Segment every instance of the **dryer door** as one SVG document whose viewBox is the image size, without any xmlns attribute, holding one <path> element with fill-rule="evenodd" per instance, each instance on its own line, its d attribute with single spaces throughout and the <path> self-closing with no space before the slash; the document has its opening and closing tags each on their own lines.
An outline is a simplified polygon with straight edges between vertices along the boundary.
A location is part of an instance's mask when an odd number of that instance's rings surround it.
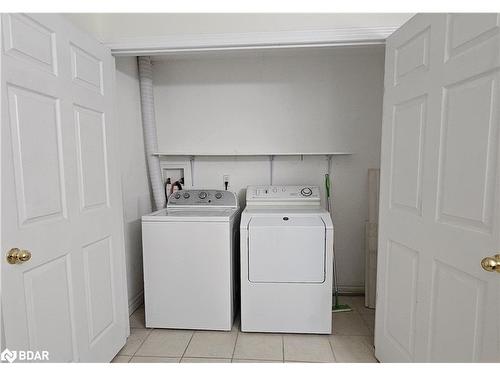
<svg viewBox="0 0 500 375">
<path fill-rule="evenodd" d="M 325 279 L 325 239 L 326 231 L 324 222 L 317 216 L 304 217 L 300 216 L 271 216 L 267 217 L 253 217 L 249 224 L 248 249 L 249 281 L 259 283 L 322 283 Z"/>
</svg>

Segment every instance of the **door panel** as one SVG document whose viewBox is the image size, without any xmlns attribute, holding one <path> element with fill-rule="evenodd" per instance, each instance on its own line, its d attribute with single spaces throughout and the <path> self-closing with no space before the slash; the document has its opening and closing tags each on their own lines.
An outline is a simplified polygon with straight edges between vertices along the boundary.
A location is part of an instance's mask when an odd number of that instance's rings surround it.
<svg viewBox="0 0 500 375">
<path fill-rule="evenodd" d="M 485 303 L 484 298 L 485 282 L 462 271 L 438 261 L 434 261 L 433 286 L 431 293 L 431 313 L 429 331 L 429 337 L 428 360 L 435 362 L 476 362 L 480 360 L 480 344 L 482 340 L 482 322 L 485 318 L 484 309 Z M 461 309 L 454 314 L 450 314 L 450 306 L 458 307 L 457 300 Z"/>
<path fill-rule="evenodd" d="M 69 260 L 69 255 L 65 255 L 30 270 L 24 273 L 25 296 L 27 308 L 27 320 L 29 336 L 29 347 L 33 350 L 49 350 L 51 360 L 58 362 L 70 362 L 76 358 L 77 351 L 75 347 L 76 342 L 74 331 L 75 324 L 71 282 L 71 266 Z"/>
<path fill-rule="evenodd" d="M 453 56 L 458 54 L 484 41 L 497 33 L 500 25 L 500 18 L 498 14 L 490 13 L 492 14 L 451 14 L 447 16 L 446 41 L 446 60 Z"/>
<path fill-rule="evenodd" d="M 105 126 L 103 113 L 92 110 L 75 105 L 74 109 L 75 113 L 75 117 L 77 144 L 77 152 L 79 176 L 79 190 L 82 210 L 108 205 L 108 180 L 106 151 Z"/>
<path fill-rule="evenodd" d="M 386 49 L 386 76 L 382 138 L 378 281 L 375 341 L 377 359 L 388 362 L 412 361 L 453 362 L 500 361 L 500 274 L 482 270 L 480 263 L 483 258 L 500 252 L 500 214 L 499 111 L 500 31 L 497 14 L 454 15 L 438 14 L 418 14 L 388 38 Z M 413 70 L 395 81 L 402 62 Z M 401 60 L 402 51 L 406 51 L 408 60 Z M 422 51 L 429 51 L 425 60 Z"/>
<path fill-rule="evenodd" d="M 116 303 L 115 293 L 113 285 L 113 271 L 112 256 L 111 239 L 108 237 L 83 247 L 85 286 L 87 301 L 87 310 L 89 323 L 90 341 L 91 347 L 98 338 L 102 334 L 116 322 L 116 313 L 115 309 Z M 110 305 L 109 301 L 113 301 Z"/>
<path fill-rule="evenodd" d="M 415 76 L 428 69 L 429 61 L 429 46 L 430 28 L 426 28 L 401 45 L 395 50 L 394 81 L 394 85 L 396 85 L 406 81 L 408 77 Z"/>
<path fill-rule="evenodd" d="M 56 218 L 66 217 L 66 204 L 62 148 L 62 139 L 60 119 L 61 117 L 59 99 L 21 87 L 8 86 L 9 107 L 15 175 L 19 220 L 21 225 L 25 225 L 31 222 Z"/>
<path fill-rule="evenodd" d="M 391 186 L 391 208 L 396 209 L 403 209 L 411 211 L 420 216 L 422 208 L 422 197 L 421 199 L 424 133 L 426 110 L 426 103 L 427 97 L 424 95 L 409 100 L 394 106 L 394 110 L 392 130 L 392 159 L 391 163 L 392 167 Z"/>
<path fill-rule="evenodd" d="M 498 105 L 497 98 L 497 80 L 498 74 L 488 73 L 487 75 L 471 78 L 444 88 L 442 116 L 439 170 L 438 205 L 437 217 L 440 222 L 491 232 L 496 167 L 498 119 L 495 112 Z M 467 183 L 463 184 L 463 179 L 467 179 Z"/>
<path fill-rule="evenodd" d="M 57 75 L 56 39 L 55 32 L 49 28 L 26 15 L 20 14 L 5 15 L 4 22 L 4 40 L 6 53 L 10 55 L 26 61 L 35 67 L 52 73 Z"/>
<path fill-rule="evenodd" d="M 51 361 L 80 361 L 99 362 L 110 361 L 124 344 L 128 331 L 128 322 L 123 237 L 123 216 L 120 185 L 113 142 L 117 138 L 112 127 L 113 89 L 113 61 L 109 50 L 74 27 L 62 16 L 46 14 L 28 15 L 6 15 L 2 16 L 2 40 L 5 44 L 2 57 L 2 106 L 8 110 L 2 112 L 2 179 L 2 246 L 3 254 L 14 247 L 30 250 L 33 258 L 22 264 L 8 264 L 2 255 L 2 285 L 8 286 L 2 290 L 2 305 L 7 349 L 15 350 L 48 350 Z"/>
<path fill-rule="evenodd" d="M 415 336 L 415 317 L 417 289 L 418 265 L 418 251 L 409 248 L 396 242 L 391 241 L 388 246 L 387 269 L 387 297 L 385 307 L 387 313 L 386 318 L 391 317 L 390 320 L 385 321 L 386 334 L 400 350 L 409 360 L 414 356 Z M 404 269 L 401 265 L 405 265 Z"/>
<path fill-rule="evenodd" d="M 73 44 L 70 45 L 71 54 L 71 58 L 72 76 L 73 82 L 94 91 L 98 92 L 99 94 L 104 95 L 103 80 L 103 62 L 85 50 Z"/>
<path fill-rule="evenodd" d="M 325 242 L 326 234 L 325 225 L 321 218 L 312 216 L 311 217 L 291 216 L 284 218 L 278 216 L 274 217 L 256 217 L 251 220 L 248 226 L 248 280 L 253 283 L 323 283 L 326 277 L 325 268 L 326 247 Z"/>
</svg>

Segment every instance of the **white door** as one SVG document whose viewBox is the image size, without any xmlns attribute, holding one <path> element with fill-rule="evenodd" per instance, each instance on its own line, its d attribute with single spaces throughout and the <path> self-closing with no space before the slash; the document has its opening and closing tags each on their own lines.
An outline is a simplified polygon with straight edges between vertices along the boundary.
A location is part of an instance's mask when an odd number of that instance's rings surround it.
<svg viewBox="0 0 500 375">
<path fill-rule="evenodd" d="M 486 272 L 481 266 L 481 259 L 500 253 L 500 173 L 499 169 L 500 103 L 500 17 L 496 14 L 418 14 L 387 40 L 381 173 L 380 219 L 377 306 L 375 335 L 376 357 L 383 362 L 415 361 L 436 362 L 500 362 L 500 272 Z"/>
<path fill-rule="evenodd" d="M 280 215 L 272 216 L 254 216 L 248 224 L 248 280 L 253 283 L 316 283 L 321 284 L 325 282 L 325 256 L 326 252 L 325 245 L 325 239 L 326 233 L 325 224 L 320 216 L 297 216 L 291 215 L 285 218 Z"/>
<path fill-rule="evenodd" d="M 110 51 L 75 28 L 60 15 L 2 15 L 2 75 L 1 86 L 2 108 L 2 263 L 2 302 L 6 347 L 11 350 L 48 350 L 50 361 L 110 361 L 124 344 L 128 331 L 125 285 L 121 191 L 113 143 L 116 138 L 112 124 L 112 106 L 114 67 Z M 31 252 L 31 259 L 17 264 L 8 264 L 6 255 L 14 247 Z"/>
</svg>

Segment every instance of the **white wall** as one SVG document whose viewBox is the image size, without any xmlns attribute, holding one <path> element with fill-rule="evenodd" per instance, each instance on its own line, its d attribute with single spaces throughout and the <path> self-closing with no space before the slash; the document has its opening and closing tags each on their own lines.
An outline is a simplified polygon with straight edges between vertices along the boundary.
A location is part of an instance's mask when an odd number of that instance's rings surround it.
<svg viewBox="0 0 500 375">
<path fill-rule="evenodd" d="M 204 140 L 185 136 L 197 132 L 204 134 L 209 130 L 215 134 L 210 139 L 211 149 L 227 149 L 227 143 L 232 141 L 225 136 L 224 127 L 236 127 L 239 131 L 239 139 L 232 139 L 241 147 L 247 143 L 263 142 L 273 150 L 281 146 L 275 136 L 270 143 L 267 133 L 277 129 L 294 134 L 298 126 L 308 129 L 310 133 L 299 132 L 295 139 L 298 148 L 301 144 L 327 144 L 326 138 L 334 148 L 336 135 L 342 131 L 342 138 L 354 154 L 349 156 L 336 156 L 333 160 L 333 182 L 334 218 L 339 277 L 339 283 L 346 290 L 361 290 L 364 283 L 364 223 L 367 218 L 367 169 L 379 167 L 384 65 L 384 50 L 380 46 L 316 51 L 306 50 L 284 53 L 240 56 L 181 58 L 156 61 L 154 67 L 155 98 L 157 126 L 162 134 L 167 134 L 172 148 L 196 150 L 201 144 L 208 145 Z M 265 157 L 196 157 L 194 164 L 194 185 L 210 188 L 223 188 L 223 174 L 229 174 L 231 190 L 237 191 L 244 203 L 244 189 L 251 184 L 269 184 L 269 160 Z M 273 183 L 278 184 L 313 184 L 321 186 L 323 191 L 326 160 L 322 156 L 314 157 L 275 157 Z M 254 105 L 248 108 L 244 104 L 254 101 L 255 96 L 270 98 L 272 105 Z M 325 132 L 316 132 L 308 118 L 321 119 L 323 128 L 329 124 Z M 247 137 L 251 130 L 261 135 L 257 138 Z M 249 127 L 242 132 L 241 123 Z"/>
<path fill-rule="evenodd" d="M 372 103 L 370 96 L 380 87 L 380 81 L 372 77 L 381 78 L 383 46 L 359 47 L 270 51 L 253 51 L 212 54 L 206 57 L 163 58 L 155 64 L 155 96 L 159 101 L 156 109 L 158 122 L 178 126 L 179 134 L 174 126 L 158 126 L 158 150 L 179 153 L 269 153 L 350 151 L 352 141 L 357 139 L 357 127 L 353 127 L 352 122 L 367 121 L 372 114 L 366 106 Z"/>
<path fill-rule="evenodd" d="M 145 157 L 141 117 L 137 63 L 135 57 L 121 57 L 116 59 L 116 125 L 119 129 L 120 138 L 118 143 L 120 147 L 121 175 L 123 198 L 125 242 L 128 293 L 130 310 L 142 302 L 143 294 L 142 236 L 140 219 L 142 215 L 151 212 L 151 197 Z"/>
<path fill-rule="evenodd" d="M 127 37 L 136 37 L 207 33 L 237 33 L 296 30 L 316 30 L 346 27 L 399 27 L 414 14 L 402 13 L 340 13 L 306 14 L 225 14 L 209 13 L 205 14 L 145 13 L 131 13 L 127 14 L 107 13 L 76 13 L 67 15 L 70 20 L 102 41 L 107 42 L 114 41 Z"/>
</svg>

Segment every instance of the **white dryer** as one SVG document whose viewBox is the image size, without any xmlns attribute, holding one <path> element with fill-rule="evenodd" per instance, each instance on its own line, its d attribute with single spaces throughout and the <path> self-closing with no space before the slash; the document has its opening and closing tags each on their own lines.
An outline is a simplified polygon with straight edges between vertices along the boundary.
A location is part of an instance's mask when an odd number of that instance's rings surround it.
<svg viewBox="0 0 500 375">
<path fill-rule="evenodd" d="M 247 190 L 246 201 L 247 205 L 241 216 L 240 230 L 241 268 L 241 329 L 245 332 L 277 332 L 330 334 L 332 329 L 333 224 L 329 213 L 321 207 L 319 187 L 311 186 L 250 186 Z"/>
<path fill-rule="evenodd" d="M 147 327 L 210 330 L 231 330 L 234 316 L 234 308 L 236 295 L 235 284 L 238 272 L 237 264 L 238 254 L 238 232 L 240 212 L 236 195 L 230 191 L 212 190 L 183 190 L 170 195 L 167 208 L 142 217 L 143 258 L 144 266 L 145 317 Z"/>
</svg>

